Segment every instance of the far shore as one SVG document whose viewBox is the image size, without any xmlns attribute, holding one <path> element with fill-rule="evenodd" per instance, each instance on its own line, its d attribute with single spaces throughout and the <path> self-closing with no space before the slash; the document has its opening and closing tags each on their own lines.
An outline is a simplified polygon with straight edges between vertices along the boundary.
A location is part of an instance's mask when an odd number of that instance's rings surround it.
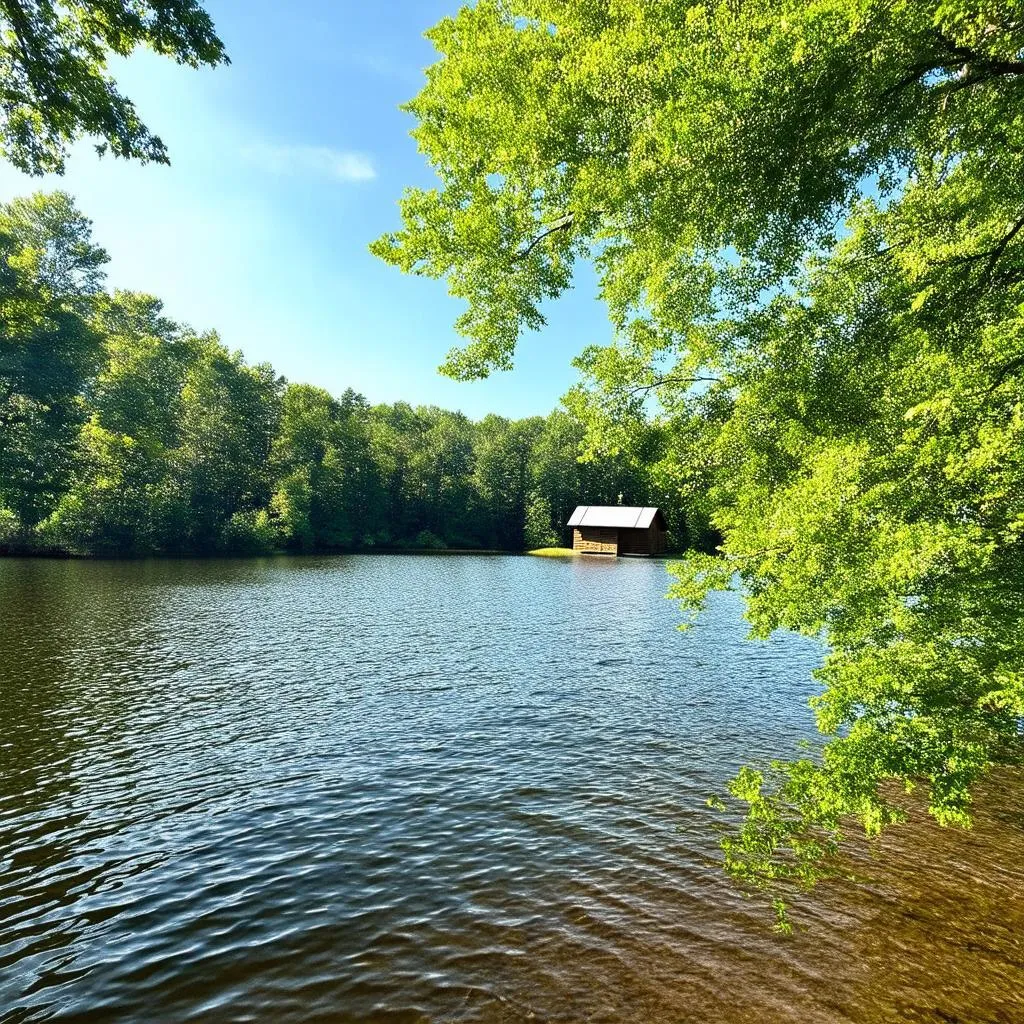
<svg viewBox="0 0 1024 1024">
<path fill-rule="evenodd" d="M 267 552 L 247 552 L 241 551 L 199 552 L 113 553 L 81 553 L 57 551 L 32 551 L 0 550 L 0 559 L 25 559 L 83 561 L 138 561 L 221 560 L 290 557 L 319 557 L 360 555 L 521 556 L 552 558 L 582 557 L 584 553 L 568 548 L 546 548 L 527 550 L 413 547 L 363 547 L 359 548 L 329 548 L 300 551 L 279 550 Z M 681 557 L 679 552 L 666 552 L 658 555 L 637 557 L 659 561 Z M 615 561 L 617 557 L 608 555 L 596 555 L 592 557 Z"/>
</svg>

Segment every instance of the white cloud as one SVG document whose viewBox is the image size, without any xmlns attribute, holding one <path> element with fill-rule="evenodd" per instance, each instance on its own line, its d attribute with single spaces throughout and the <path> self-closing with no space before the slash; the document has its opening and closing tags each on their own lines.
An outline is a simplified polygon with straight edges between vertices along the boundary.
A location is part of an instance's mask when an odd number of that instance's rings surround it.
<svg viewBox="0 0 1024 1024">
<path fill-rule="evenodd" d="M 245 148 L 244 154 L 252 163 L 271 173 L 295 175 L 302 174 L 313 174 L 347 182 L 359 182 L 373 180 L 377 175 L 370 157 L 357 152 L 345 151 L 323 146 L 261 144 Z"/>
</svg>

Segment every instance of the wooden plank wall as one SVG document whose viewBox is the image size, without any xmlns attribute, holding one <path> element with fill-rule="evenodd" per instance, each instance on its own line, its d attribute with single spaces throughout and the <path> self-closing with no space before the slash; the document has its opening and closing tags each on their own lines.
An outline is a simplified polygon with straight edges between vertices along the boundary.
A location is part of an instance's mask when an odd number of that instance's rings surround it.
<svg viewBox="0 0 1024 1024">
<path fill-rule="evenodd" d="M 575 527 L 573 533 L 573 549 L 582 552 L 618 555 L 618 530 L 614 528 L 586 527 Z"/>
<path fill-rule="evenodd" d="M 660 554 L 666 550 L 666 533 L 660 529 L 655 520 L 648 529 L 624 529 L 620 531 L 618 554 Z"/>
</svg>

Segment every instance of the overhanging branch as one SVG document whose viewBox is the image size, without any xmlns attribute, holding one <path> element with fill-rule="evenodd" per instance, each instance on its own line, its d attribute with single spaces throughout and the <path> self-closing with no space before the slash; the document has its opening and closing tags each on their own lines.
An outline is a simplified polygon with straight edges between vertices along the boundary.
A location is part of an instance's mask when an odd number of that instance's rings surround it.
<svg viewBox="0 0 1024 1024">
<path fill-rule="evenodd" d="M 721 378 L 701 376 L 683 377 L 669 376 L 657 380 L 649 384 L 636 386 L 627 390 L 626 394 L 631 397 L 642 392 L 647 392 L 671 384 L 691 384 L 704 382 L 713 383 L 722 383 Z"/>
<path fill-rule="evenodd" d="M 570 211 L 550 227 L 535 237 L 522 249 L 516 252 L 513 258 L 517 260 L 525 259 L 538 245 L 551 235 L 567 230 L 572 227 L 574 220 L 574 213 Z"/>
</svg>

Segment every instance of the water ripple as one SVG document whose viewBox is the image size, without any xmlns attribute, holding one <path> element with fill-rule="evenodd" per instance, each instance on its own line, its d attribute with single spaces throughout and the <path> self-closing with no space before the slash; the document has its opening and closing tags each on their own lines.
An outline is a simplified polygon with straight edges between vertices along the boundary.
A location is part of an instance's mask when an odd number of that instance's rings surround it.
<svg viewBox="0 0 1024 1024">
<path fill-rule="evenodd" d="M 0 1020 L 499 1022 L 948 1022 L 1010 1024 L 1024 1020 L 1024 836 L 1017 779 L 1000 779 L 999 800 L 982 801 L 973 833 L 940 832 L 919 817 L 875 847 L 855 846 L 850 863 L 863 885 L 827 885 L 801 905 L 797 936 L 775 937 L 764 903 L 743 898 L 722 876 L 707 798 L 743 763 L 785 753 L 814 730 L 806 699 L 818 646 L 792 637 L 747 644 L 735 599 L 722 596 L 694 631 L 681 635 L 658 562 L 506 558 L 353 557 L 204 562 L 0 561 Z"/>
</svg>

